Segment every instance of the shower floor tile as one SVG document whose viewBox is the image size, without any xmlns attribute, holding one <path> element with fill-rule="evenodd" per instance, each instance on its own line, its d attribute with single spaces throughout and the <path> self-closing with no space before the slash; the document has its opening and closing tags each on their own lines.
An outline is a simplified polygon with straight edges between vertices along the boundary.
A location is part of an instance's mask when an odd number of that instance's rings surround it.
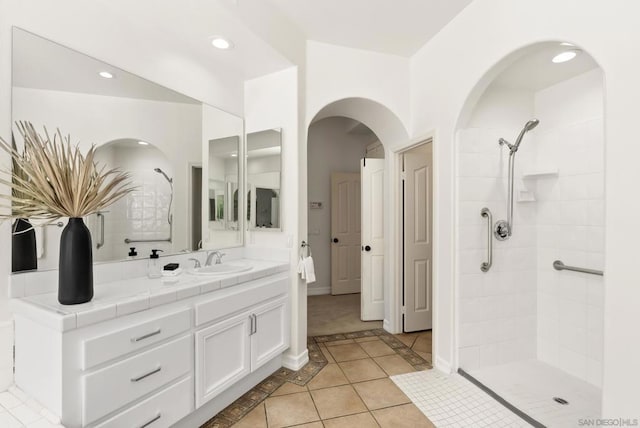
<svg viewBox="0 0 640 428">
<path fill-rule="evenodd" d="M 390 377 L 411 400 L 438 428 L 451 427 L 530 427 L 530 425 L 495 400 L 468 380 L 457 374 L 448 375 L 436 370 L 431 370 L 404 374 Z"/>
<path fill-rule="evenodd" d="M 596 420 L 601 414 L 601 390 L 596 387 L 561 370 L 537 360 L 527 360 L 467 371 L 473 377 L 488 387 L 508 402 L 544 425 L 551 427 L 578 427 L 580 419 Z M 554 396 L 569 401 L 566 406 L 553 401 Z"/>
</svg>

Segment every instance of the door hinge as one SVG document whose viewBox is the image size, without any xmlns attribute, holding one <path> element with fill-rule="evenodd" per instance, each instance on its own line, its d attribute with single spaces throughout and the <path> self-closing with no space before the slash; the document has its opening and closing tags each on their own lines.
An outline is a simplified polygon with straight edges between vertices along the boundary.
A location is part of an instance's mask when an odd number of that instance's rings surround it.
<svg viewBox="0 0 640 428">
<path fill-rule="evenodd" d="M 406 313 L 406 306 L 402 306 L 401 308 L 401 312 L 404 316 Z"/>
<path fill-rule="evenodd" d="M 400 175 L 401 175 L 401 179 L 404 180 L 406 179 L 406 172 L 404 171 L 402 171 Z"/>
</svg>

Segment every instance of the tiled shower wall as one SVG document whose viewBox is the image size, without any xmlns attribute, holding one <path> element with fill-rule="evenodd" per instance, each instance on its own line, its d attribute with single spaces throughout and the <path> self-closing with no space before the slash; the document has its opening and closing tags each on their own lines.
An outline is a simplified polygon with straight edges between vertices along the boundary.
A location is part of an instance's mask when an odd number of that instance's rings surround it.
<svg viewBox="0 0 640 428">
<path fill-rule="evenodd" d="M 514 211 L 514 235 L 508 241 L 498 242 L 494 239 L 493 266 L 487 274 L 480 271 L 480 264 L 487 259 L 487 220 L 480 216 L 481 209 L 486 206 L 493 212 L 493 223 L 500 219 L 506 219 L 506 201 L 507 189 L 506 174 L 508 157 L 506 150 L 497 145 L 499 137 L 513 139 L 514 129 L 469 128 L 458 132 L 458 200 L 460 204 L 458 223 L 458 266 L 460 302 L 460 366 L 466 370 L 535 357 L 536 353 L 536 229 L 535 206 L 531 204 L 516 204 Z M 524 145 L 518 154 L 524 158 L 530 155 Z"/>
<path fill-rule="evenodd" d="M 536 134 L 537 162 L 541 169 L 558 169 L 558 176 L 539 179 L 534 183 L 538 210 L 538 358 L 597 386 L 601 386 L 603 341 L 603 310 L 604 282 L 603 277 L 566 271 L 558 272 L 551 267 L 554 260 L 561 260 L 568 265 L 598 269 L 604 269 L 604 154 L 602 73 L 596 69 L 538 92 L 535 96 L 535 112 L 541 122 Z"/>
</svg>

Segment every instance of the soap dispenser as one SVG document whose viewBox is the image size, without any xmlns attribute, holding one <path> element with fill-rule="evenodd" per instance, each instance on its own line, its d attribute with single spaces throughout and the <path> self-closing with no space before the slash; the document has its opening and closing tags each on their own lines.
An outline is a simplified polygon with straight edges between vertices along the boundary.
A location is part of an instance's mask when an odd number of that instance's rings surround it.
<svg viewBox="0 0 640 428">
<path fill-rule="evenodd" d="M 162 276 L 161 267 L 160 265 L 158 252 L 163 250 L 153 249 L 152 248 L 152 252 L 149 258 L 147 270 L 147 276 L 150 278 L 159 278 Z"/>
<path fill-rule="evenodd" d="M 138 254 L 135 249 L 135 247 L 130 247 L 130 252 L 128 254 L 128 259 L 134 259 Z"/>
</svg>

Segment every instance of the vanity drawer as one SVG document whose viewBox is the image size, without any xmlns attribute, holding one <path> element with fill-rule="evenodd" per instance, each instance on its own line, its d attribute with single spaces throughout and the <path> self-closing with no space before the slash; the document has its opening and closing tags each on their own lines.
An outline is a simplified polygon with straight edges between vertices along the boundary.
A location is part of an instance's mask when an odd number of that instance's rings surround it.
<svg viewBox="0 0 640 428">
<path fill-rule="evenodd" d="M 161 387 L 171 381 L 190 372 L 192 367 L 193 353 L 193 341 L 191 335 L 187 335 L 166 344 L 160 346 L 99 370 L 82 378 L 83 384 L 82 398 L 83 406 L 83 425 L 86 425 Z"/>
<path fill-rule="evenodd" d="M 190 309 L 185 309 L 175 313 L 159 317 L 153 320 L 140 323 L 136 325 L 112 332 L 93 338 L 84 341 L 83 348 L 82 369 L 85 370 L 94 366 L 145 347 L 151 344 L 156 343 L 183 332 L 189 330 L 191 322 Z"/>
<path fill-rule="evenodd" d="M 195 305 L 195 325 L 199 326 L 207 323 L 239 312 L 245 309 L 283 294 L 287 291 L 289 284 L 289 280 L 288 273 L 283 273 L 256 280 L 251 286 L 240 288 L 233 294 L 221 296 L 215 296 L 208 300 Z"/>
<path fill-rule="evenodd" d="M 169 427 L 190 413 L 193 407 L 192 399 L 193 395 L 193 379 L 189 377 L 172 386 L 165 389 L 138 404 L 98 425 L 94 428 L 146 427 L 151 428 L 160 428 Z"/>
</svg>

